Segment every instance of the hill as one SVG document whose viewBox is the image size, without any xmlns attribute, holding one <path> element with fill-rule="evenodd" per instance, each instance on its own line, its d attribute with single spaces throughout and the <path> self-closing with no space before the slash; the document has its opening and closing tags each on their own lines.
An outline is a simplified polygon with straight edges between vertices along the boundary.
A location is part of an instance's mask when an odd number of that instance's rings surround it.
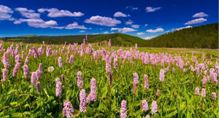
<svg viewBox="0 0 219 118">
<path fill-rule="evenodd" d="M 218 48 L 218 23 L 214 24 L 210 24 L 202 26 L 195 27 L 172 32 L 165 34 L 159 36 L 147 41 L 146 45 L 144 46 L 159 47 L 169 47 L 190 48 Z"/>
<path fill-rule="evenodd" d="M 110 34 L 106 34 L 88 35 L 88 41 L 86 42 L 92 43 L 96 43 L 100 44 L 105 43 L 110 39 L 112 40 L 112 45 L 117 46 L 133 46 L 137 43 L 139 47 L 159 47 L 180 48 L 219 48 L 218 43 L 218 23 L 214 23 L 216 24 L 210 24 L 196 27 L 192 28 L 184 29 L 167 33 L 154 38 L 150 40 L 144 40 L 138 37 L 133 36 L 125 34 L 118 33 Z M 82 43 L 85 36 L 83 35 L 70 35 L 68 36 L 34 36 L 12 37 L 8 37 L 2 38 L 2 40 L 7 41 L 19 42 L 32 43 L 42 43 L 43 41 L 47 44 L 56 44 L 73 43 Z"/>
<path fill-rule="evenodd" d="M 8 37 L 2 38 L 2 40 L 7 41 L 19 42 L 32 43 L 42 43 L 43 41 L 47 44 L 56 44 L 73 43 L 82 43 L 85 36 L 83 35 L 70 35 L 68 36 L 36 36 L 12 37 Z M 89 35 L 87 36 L 88 38 L 87 42 L 92 43 L 102 43 L 108 41 L 110 38 L 112 41 L 112 45 L 119 46 L 132 46 L 136 43 L 140 46 L 144 46 L 144 40 L 138 37 L 132 36 L 125 34 L 116 33 L 114 34 L 105 34 Z"/>
</svg>

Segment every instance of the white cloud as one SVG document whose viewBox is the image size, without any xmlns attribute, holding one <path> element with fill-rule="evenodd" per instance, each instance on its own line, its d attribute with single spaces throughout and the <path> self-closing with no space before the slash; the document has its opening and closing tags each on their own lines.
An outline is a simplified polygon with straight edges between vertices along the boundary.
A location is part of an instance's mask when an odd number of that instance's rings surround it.
<svg viewBox="0 0 219 118">
<path fill-rule="evenodd" d="M 150 29 L 146 30 L 146 32 L 151 33 L 165 32 L 164 31 L 164 29 L 162 28 L 157 28 L 155 29 Z"/>
<path fill-rule="evenodd" d="M 148 40 L 153 38 L 157 36 L 145 36 L 147 37 L 143 37 L 143 39 Z"/>
<path fill-rule="evenodd" d="M 80 12 L 73 12 L 66 10 L 60 10 L 56 8 L 51 8 L 49 9 L 45 8 L 42 8 L 38 9 L 38 12 L 42 13 L 47 12 L 48 12 L 48 17 L 80 17 L 84 15 L 84 13 Z"/>
<path fill-rule="evenodd" d="M 80 25 L 76 22 L 72 22 L 74 23 L 69 24 L 64 28 L 67 29 L 81 29 L 82 30 L 87 29 L 84 25 Z"/>
<path fill-rule="evenodd" d="M 151 7 L 149 6 L 145 8 L 146 12 L 151 13 L 149 12 L 154 12 L 161 9 L 161 7 Z"/>
<path fill-rule="evenodd" d="M 202 23 L 208 20 L 204 18 L 196 18 L 198 19 L 194 19 L 189 21 L 184 24 L 186 25 L 190 25 Z"/>
<path fill-rule="evenodd" d="M 14 12 L 10 9 L 12 8 L 7 7 L 9 6 L 0 5 L 0 13 L 12 13 Z"/>
<path fill-rule="evenodd" d="M 14 23 L 15 24 L 27 23 L 28 25 L 28 26 L 36 28 L 52 28 L 57 26 L 58 25 L 56 21 L 52 20 L 45 21 L 41 19 L 17 19 L 19 20 L 15 20 Z"/>
<path fill-rule="evenodd" d="M 144 35 L 146 33 L 142 32 L 138 32 L 137 35 Z"/>
<path fill-rule="evenodd" d="M 138 7 L 131 6 L 127 6 L 126 9 L 129 9 L 134 11 L 139 9 L 138 8 Z"/>
<path fill-rule="evenodd" d="M 132 28 L 138 29 L 140 26 L 136 24 L 131 25 Z"/>
<path fill-rule="evenodd" d="M 191 17 L 197 18 L 206 17 L 209 15 L 203 12 L 199 12 L 195 14 Z"/>
<path fill-rule="evenodd" d="M 184 29 L 191 28 L 193 27 L 189 25 L 190 26 L 181 27 L 173 29 L 177 31 Z"/>
<path fill-rule="evenodd" d="M 66 27 L 62 26 L 54 26 L 50 28 L 54 29 L 64 29 Z"/>
<path fill-rule="evenodd" d="M 144 35 L 144 32 L 138 32 L 137 35 L 140 35 L 138 36 L 143 35 Z"/>
<path fill-rule="evenodd" d="M 40 18 L 40 14 L 35 12 L 34 10 L 20 7 L 15 9 L 15 10 L 19 12 L 20 12 L 21 15 L 26 18 L 33 19 Z"/>
<path fill-rule="evenodd" d="M 134 23 L 133 22 L 132 20 L 129 20 L 125 22 L 126 25 L 130 25 Z"/>
<path fill-rule="evenodd" d="M 127 15 L 119 11 L 118 11 L 114 13 L 114 17 L 127 17 Z"/>
<path fill-rule="evenodd" d="M 123 33 L 131 32 L 136 31 L 136 30 L 132 28 L 125 27 L 123 28 L 111 28 L 111 31 L 117 31 Z"/>
<path fill-rule="evenodd" d="M 93 16 L 88 19 L 85 20 L 85 23 L 88 23 L 102 26 L 106 26 L 111 27 L 112 26 L 116 26 L 116 25 L 121 23 L 122 22 L 118 20 L 113 18 L 102 16 L 100 16 L 96 15 L 98 16 Z"/>
<path fill-rule="evenodd" d="M 0 20 L 11 20 L 15 19 L 12 17 L 12 13 L 13 13 L 12 9 L 7 6 L 1 5 L 0 6 Z"/>
</svg>

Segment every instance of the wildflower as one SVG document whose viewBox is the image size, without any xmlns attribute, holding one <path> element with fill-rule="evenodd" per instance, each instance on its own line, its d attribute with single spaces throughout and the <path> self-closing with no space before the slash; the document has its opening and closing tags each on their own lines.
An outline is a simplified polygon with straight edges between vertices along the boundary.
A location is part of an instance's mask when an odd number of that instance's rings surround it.
<svg viewBox="0 0 219 118">
<path fill-rule="evenodd" d="M 35 47 L 34 48 L 33 46 L 32 51 L 34 58 L 37 58 L 39 55 Z"/>
<path fill-rule="evenodd" d="M 166 70 L 162 69 L 160 71 L 160 81 L 163 82 L 164 80 L 165 75 L 165 71 Z"/>
<path fill-rule="evenodd" d="M 36 72 L 37 79 L 38 81 L 41 77 L 43 72 L 43 68 L 42 63 L 40 63 Z"/>
<path fill-rule="evenodd" d="M 27 78 L 29 73 L 29 68 L 27 64 L 24 64 L 23 69 L 23 73 L 25 78 Z"/>
<path fill-rule="evenodd" d="M 198 87 L 195 88 L 195 93 L 196 95 L 200 95 L 200 88 Z"/>
<path fill-rule="evenodd" d="M 144 76 L 144 87 L 145 89 L 149 89 L 149 86 L 148 77 L 145 73 Z"/>
<path fill-rule="evenodd" d="M 105 67 L 107 75 L 108 74 L 112 72 L 111 68 L 111 64 L 108 62 L 106 62 L 106 66 Z"/>
<path fill-rule="evenodd" d="M 216 92 L 212 92 L 212 99 L 215 100 L 217 99 L 217 95 Z"/>
<path fill-rule="evenodd" d="M 78 71 L 77 74 L 77 85 L 81 90 L 83 87 L 83 82 L 82 75 L 81 71 Z"/>
<path fill-rule="evenodd" d="M 38 80 L 40 79 L 42 75 L 42 71 L 38 70 L 36 72 L 37 81 Z"/>
<path fill-rule="evenodd" d="M 9 56 L 8 52 L 5 52 L 2 57 L 2 61 L 4 68 L 9 68 L 10 64 L 9 61 L 9 57 L 7 56 Z"/>
<path fill-rule="evenodd" d="M 96 82 L 95 78 L 92 78 L 90 82 L 90 92 L 88 96 L 87 97 L 87 103 L 89 103 L 91 101 L 96 101 Z"/>
<path fill-rule="evenodd" d="M 113 64 L 115 69 L 118 68 L 118 57 L 116 56 L 113 61 Z"/>
<path fill-rule="evenodd" d="M 74 56 L 72 54 L 69 59 L 69 63 L 72 64 L 74 63 Z"/>
<path fill-rule="evenodd" d="M 62 58 L 60 56 L 58 59 L 58 65 L 61 69 L 62 65 L 63 67 L 62 62 Z"/>
<path fill-rule="evenodd" d="M 37 80 L 37 73 L 36 72 L 32 72 L 31 77 L 31 81 L 32 85 L 34 85 L 35 87 Z"/>
<path fill-rule="evenodd" d="M 49 66 L 51 67 L 48 67 L 47 71 L 48 69 L 48 72 L 52 73 L 54 71 L 54 67 L 53 66 Z"/>
<path fill-rule="evenodd" d="M 47 57 L 51 55 L 51 49 L 47 47 L 46 54 Z"/>
<path fill-rule="evenodd" d="M 29 60 L 29 56 L 26 56 L 24 64 L 28 64 Z"/>
<path fill-rule="evenodd" d="M 148 110 L 148 104 L 146 100 L 142 100 L 142 111 L 145 112 Z"/>
<path fill-rule="evenodd" d="M 210 76 L 211 80 L 217 84 L 218 82 L 217 78 L 217 74 L 214 69 L 210 69 Z"/>
<path fill-rule="evenodd" d="M 127 116 L 127 110 L 126 106 L 127 102 L 124 100 L 123 99 L 121 103 L 120 114 L 120 118 L 126 118 Z"/>
<path fill-rule="evenodd" d="M 43 52 L 43 47 L 42 46 L 37 49 L 37 52 L 40 56 Z"/>
<path fill-rule="evenodd" d="M 157 102 L 155 101 L 152 102 L 151 110 L 152 114 L 156 113 L 158 110 L 157 106 Z"/>
<path fill-rule="evenodd" d="M 63 108 L 63 116 L 67 118 L 72 118 L 73 116 L 73 114 L 74 110 L 72 105 L 71 102 L 66 100 L 64 103 Z"/>
<path fill-rule="evenodd" d="M 139 80 L 138 82 L 139 77 L 137 73 L 133 73 L 133 82 L 137 84 L 138 84 Z"/>
<path fill-rule="evenodd" d="M 134 73 L 133 76 L 133 87 L 134 95 L 136 95 L 136 91 L 138 82 L 138 78 L 139 78 L 137 73 Z"/>
<path fill-rule="evenodd" d="M 62 91 L 62 84 L 59 78 L 56 78 L 56 97 L 61 97 Z"/>
<path fill-rule="evenodd" d="M 15 62 L 18 63 L 20 62 L 20 55 L 16 55 L 15 58 Z"/>
<path fill-rule="evenodd" d="M 8 78 L 8 70 L 9 69 L 5 68 L 3 69 L 2 70 L 2 81 L 6 81 Z"/>
<path fill-rule="evenodd" d="M 38 67 L 39 72 L 40 71 L 43 71 L 43 66 L 41 62 Z"/>
<path fill-rule="evenodd" d="M 146 115 L 146 117 L 144 118 L 150 118 L 150 115 Z"/>
<path fill-rule="evenodd" d="M 202 88 L 201 95 L 202 97 L 206 97 L 206 89 L 204 88 Z"/>
<path fill-rule="evenodd" d="M 80 112 L 86 112 L 86 93 L 84 89 L 83 88 L 80 92 Z"/>
<path fill-rule="evenodd" d="M 20 63 L 16 63 L 14 68 L 13 71 L 12 76 L 15 77 L 20 67 Z"/>
<path fill-rule="evenodd" d="M 207 84 L 208 80 L 207 76 L 203 76 L 205 77 L 202 79 L 202 84 L 205 85 Z"/>
</svg>

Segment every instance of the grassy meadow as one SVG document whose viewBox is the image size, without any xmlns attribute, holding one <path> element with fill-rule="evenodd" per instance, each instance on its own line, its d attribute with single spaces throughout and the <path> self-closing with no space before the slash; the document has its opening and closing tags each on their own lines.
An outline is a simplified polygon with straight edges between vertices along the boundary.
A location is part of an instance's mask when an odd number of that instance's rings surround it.
<svg viewBox="0 0 219 118">
<path fill-rule="evenodd" d="M 0 85 L 0 117 L 4 118 L 17 117 L 43 117 L 48 118 L 56 117 L 105 118 L 114 118 L 126 116 L 132 118 L 150 117 L 154 118 L 165 117 L 200 117 L 213 118 L 219 117 L 219 103 L 218 96 L 219 92 L 218 79 L 219 70 L 218 49 L 199 49 L 177 48 L 170 48 L 128 47 L 118 47 L 112 46 L 110 41 L 109 45 L 101 46 L 94 44 L 85 43 L 79 44 L 57 45 L 20 43 L 14 42 L 1 42 L 0 49 L 0 54 L 1 60 L 0 67 L 3 71 L 0 71 L 1 78 Z"/>
</svg>

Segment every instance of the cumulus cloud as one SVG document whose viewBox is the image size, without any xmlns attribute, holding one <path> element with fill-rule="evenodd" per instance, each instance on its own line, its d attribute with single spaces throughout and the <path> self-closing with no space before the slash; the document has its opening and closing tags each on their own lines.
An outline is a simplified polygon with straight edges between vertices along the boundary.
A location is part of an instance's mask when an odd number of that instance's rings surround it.
<svg viewBox="0 0 219 118">
<path fill-rule="evenodd" d="M 145 8 L 146 12 L 151 13 L 149 12 L 154 12 L 161 9 L 161 7 L 153 7 L 149 6 Z"/>
<path fill-rule="evenodd" d="M 93 16 L 88 19 L 85 20 L 85 23 L 87 23 L 103 26 L 108 26 L 109 27 L 116 26 L 116 25 L 121 23 L 122 22 L 118 20 L 113 18 L 102 16 L 100 16 L 96 15 L 98 16 Z"/>
<path fill-rule="evenodd" d="M 132 20 L 129 20 L 125 22 L 126 25 L 130 25 L 134 23 L 133 22 Z"/>
<path fill-rule="evenodd" d="M 117 31 L 123 33 L 131 32 L 136 31 L 135 29 L 127 27 L 123 27 L 125 28 L 111 28 L 111 31 Z"/>
<path fill-rule="evenodd" d="M 140 25 L 134 24 L 130 26 L 133 28 L 137 29 L 141 26 Z"/>
<path fill-rule="evenodd" d="M 181 27 L 173 29 L 177 31 L 184 29 L 191 28 L 193 27 L 189 25 L 190 26 Z"/>
<path fill-rule="evenodd" d="M 0 6 L 0 20 L 13 20 L 14 18 L 12 16 L 13 10 L 7 6 L 1 5 Z"/>
<path fill-rule="evenodd" d="M 199 12 L 195 14 L 191 17 L 197 18 L 206 17 L 209 15 L 203 12 Z"/>
<path fill-rule="evenodd" d="M 144 35 L 146 33 L 142 32 L 138 32 L 137 35 Z"/>
<path fill-rule="evenodd" d="M 23 17 L 31 19 L 35 19 L 40 18 L 40 14 L 35 12 L 34 10 L 21 7 L 14 9 L 19 12 Z"/>
<path fill-rule="evenodd" d="M 83 30 L 87 29 L 84 25 L 80 25 L 76 22 L 72 22 L 74 23 L 69 24 L 64 28 L 67 29 L 79 29 Z"/>
<path fill-rule="evenodd" d="M 129 16 L 125 14 L 119 11 L 118 11 L 114 13 L 114 17 L 126 17 Z"/>
<path fill-rule="evenodd" d="M 40 19 L 21 19 L 23 18 L 16 20 L 15 19 L 14 24 L 16 24 L 27 23 L 28 25 L 28 26 L 36 28 L 52 28 L 57 26 L 58 25 L 56 21 L 52 20 L 45 21 L 39 18 Z"/>
<path fill-rule="evenodd" d="M 49 9 L 45 8 L 42 8 L 38 9 L 38 12 L 42 13 L 47 12 L 48 12 L 48 17 L 80 17 L 84 15 L 84 13 L 80 12 L 73 12 L 66 10 L 60 10 L 56 8 L 51 8 Z"/>
<path fill-rule="evenodd" d="M 133 11 L 138 10 L 138 7 L 130 6 L 126 6 L 126 9 L 129 9 Z"/>
<path fill-rule="evenodd" d="M 151 33 L 165 32 L 164 31 L 164 29 L 162 28 L 157 28 L 155 29 L 150 29 L 146 30 L 146 32 Z"/>
<path fill-rule="evenodd" d="M 147 37 L 143 37 L 143 39 L 148 40 L 152 39 L 153 38 L 157 36 L 145 36 Z"/>
<path fill-rule="evenodd" d="M 186 25 L 190 25 L 202 23 L 208 20 L 204 18 L 196 18 L 198 19 L 194 19 L 189 21 L 184 24 Z"/>
</svg>

